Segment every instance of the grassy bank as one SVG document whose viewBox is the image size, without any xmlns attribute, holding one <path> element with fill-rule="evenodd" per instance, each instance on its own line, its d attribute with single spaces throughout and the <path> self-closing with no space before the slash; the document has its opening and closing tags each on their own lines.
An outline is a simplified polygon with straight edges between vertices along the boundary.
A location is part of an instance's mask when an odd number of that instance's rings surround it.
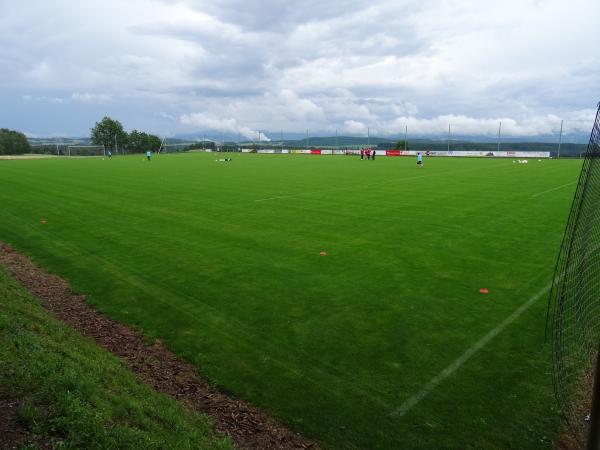
<svg viewBox="0 0 600 450">
<path fill-rule="evenodd" d="M 0 384 L 3 396 L 19 400 L 18 421 L 27 429 L 32 441 L 48 442 L 53 448 L 123 449 L 162 449 L 166 448 L 189 449 L 230 449 L 228 441 L 214 436 L 208 419 L 185 410 L 172 399 L 157 393 L 136 379 L 118 359 L 52 317 L 29 295 L 0 269 Z M 30 443 L 27 448 L 35 448 L 36 443 Z"/>
</svg>

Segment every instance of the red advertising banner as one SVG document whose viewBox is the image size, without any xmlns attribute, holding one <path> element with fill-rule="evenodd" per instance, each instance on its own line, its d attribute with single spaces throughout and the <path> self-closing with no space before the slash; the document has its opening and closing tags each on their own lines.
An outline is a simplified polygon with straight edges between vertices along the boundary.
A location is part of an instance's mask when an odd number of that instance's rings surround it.
<svg viewBox="0 0 600 450">
<path fill-rule="evenodd" d="M 321 154 L 321 150 L 319 149 L 311 149 L 310 152 L 312 154 L 316 154 L 320 155 Z"/>
<path fill-rule="evenodd" d="M 401 156 L 401 150 L 386 150 L 386 156 Z"/>
</svg>

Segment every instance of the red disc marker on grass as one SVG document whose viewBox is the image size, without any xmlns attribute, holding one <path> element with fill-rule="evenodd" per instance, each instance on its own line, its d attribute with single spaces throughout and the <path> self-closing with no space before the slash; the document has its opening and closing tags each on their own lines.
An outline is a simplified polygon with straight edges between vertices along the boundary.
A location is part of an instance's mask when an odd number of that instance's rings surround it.
<svg viewBox="0 0 600 450">
<path fill-rule="evenodd" d="M 486 288 L 483 288 L 479 289 L 479 292 L 483 294 L 488 294 L 489 292 L 490 291 Z"/>
<path fill-rule="evenodd" d="M 320 254 L 320 256 L 325 256 L 328 254 L 324 251 L 322 251 L 318 254 Z"/>
</svg>

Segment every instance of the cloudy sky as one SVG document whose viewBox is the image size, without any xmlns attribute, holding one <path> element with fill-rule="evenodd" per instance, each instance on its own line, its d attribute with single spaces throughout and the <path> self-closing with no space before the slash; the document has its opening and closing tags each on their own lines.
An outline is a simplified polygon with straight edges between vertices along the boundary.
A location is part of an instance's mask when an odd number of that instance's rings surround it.
<svg viewBox="0 0 600 450">
<path fill-rule="evenodd" d="M 257 0 L 178 0 L 0 0 L 0 126 L 22 130 L 32 136 L 86 136 L 94 122 L 108 115 L 121 121 L 128 130 L 135 128 L 165 135 L 212 132 L 255 139 L 257 130 L 265 130 L 266 136 L 278 137 L 280 129 L 287 133 L 333 134 L 337 128 L 340 134 L 365 135 L 368 126 L 372 135 L 391 136 L 402 134 L 406 125 L 410 134 L 429 135 L 445 133 L 450 123 L 454 134 L 494 136 L 501 120 L 503 134 L 530 138 L 557 133 L 563 118 L 566 133 L 589 134 L 600 93 L 600 1 L 596 0 L 399 0 L 297 1 Z"/>
</svg>

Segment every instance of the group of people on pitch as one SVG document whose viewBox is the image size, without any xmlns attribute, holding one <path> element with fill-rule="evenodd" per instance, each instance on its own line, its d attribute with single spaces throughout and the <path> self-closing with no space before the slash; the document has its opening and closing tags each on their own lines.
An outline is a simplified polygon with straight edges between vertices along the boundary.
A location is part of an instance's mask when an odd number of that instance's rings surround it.
<svg viewBox="0 0 600 450">
<path fill-rule="evenodd" d="M 375 160 L 376 153 L 375 150 L 367 149 L 361 149 L 360 152 L 360 159 L 363 160 L 366 158 L 368 160 Z M 419 167 L 423 167 L 423 156 L 422 152 L 417 152 L 417 166 Z"/>
<path fill-rule="evenodd" d="M 363 160 L 366 158 L 368 160 L 375 160 L 376 152 L 375 150 L 369 149 L 361 149 L 360 152 L 360 159 Z"/>
</svg>

